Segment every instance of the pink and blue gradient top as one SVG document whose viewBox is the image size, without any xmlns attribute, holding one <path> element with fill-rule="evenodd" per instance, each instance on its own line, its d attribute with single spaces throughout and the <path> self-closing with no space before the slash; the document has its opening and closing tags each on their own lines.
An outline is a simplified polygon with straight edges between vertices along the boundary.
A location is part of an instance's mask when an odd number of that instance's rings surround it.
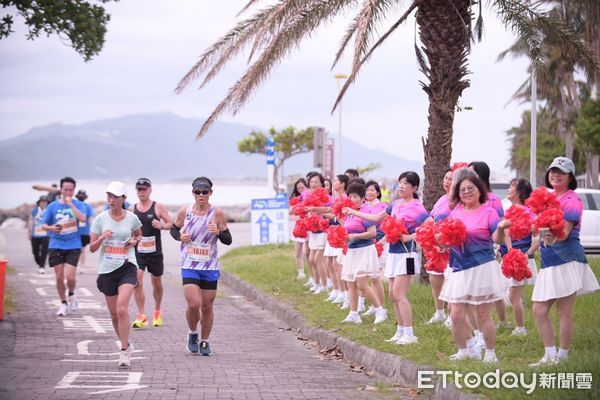
<svg viewBox="0 0 600 400">
<path fill-rule="evenodd" d="M 528 251 L 532 244 L 532 236 L 531 234 L 519 240 L 511 240 L 512 247 L 517 249 L 524 253 Z M 507 255 L 508 249 L 504 243 L 502 243 L 499 249 L 502 256 Z M 529 215 L 531 216 L 532 220 L 536 217 L 534 214 L 527 206 L 522 206 Z M 506 233 L 510 235 L 510 230 Z"/>
<path fill-rule="evenodd" d="M 356 216 L 350 215 L 345 218 L 344 223 L 344 227 L 349 234 L 357 234 L 361 233 L 366 232 L 368 228 L 374 225 L 372 222 L 368 221 Z M 348 243 L 348 248 L 356 248 L 365 247 L 373 244 L 373 239 L 358 239 Z M 365 207 L 365 203 L 358 211 L 366 213 Z"/>
<path fill-rule="evenodd" d="M 403 205 L 399 199 L 391 203 L 386 209 L 387 213 L 398 220 L 404 220 L 404 224 L 410 235 L 413 234 L 418 227 L 429 217 L 429 213 L 425 209 L 418 199 L 415 199 Z M 389 252 L 392 253 L 404 253 L 416 251 L 416 246 L 413 240 L 406 243 L 400 241 L 396 243 L 390 243 Z"/>
<path fill-rule="evenodd" d="M 492 237 L 499 223 L 498 212 L 487 203 L 485 203 L 475 210 L 471 211 L 467 210 L 463 207 L 457 207 L 451 213 L 450 217 L 461 220 L 466 225 L 467 231 L 467 238 L 463 246 L 451 246 L 450 266 L 454 272 L 461 271 L 481 265 L 491 261 L 495 260 Z"/>
<path fill-rule="evenodd" d="M 362 207 L 361 206 L 361 211 L 369 214 L 373 214 L 377 215 L 386 209 L 388 205 L 387 203 L 380 201 L 374 205 L 370 205 L 366 201 Z M 384 235 L 380 228 L 381 222 L 376 225 L 377 233 L 376 240 L 379 241 Z"/>
<path fill-rule="evenodd" d="M 440 197 L 433 207 L 430 213 L 436 223 L 444 220 L 450 215 L 451 211 L 449 207 L 449 198 L 447 194 Z"/>
<path fill-rule="evenodd" d="M 487 200 L 488 198 L 487 204 L 488 204 L 497 211 L 499 218 L 504 218 L 504 209 L 503 209 L 501 200 L 497 195 L 492 192 L 488 192 L 487 195 Z"/>
</svg>

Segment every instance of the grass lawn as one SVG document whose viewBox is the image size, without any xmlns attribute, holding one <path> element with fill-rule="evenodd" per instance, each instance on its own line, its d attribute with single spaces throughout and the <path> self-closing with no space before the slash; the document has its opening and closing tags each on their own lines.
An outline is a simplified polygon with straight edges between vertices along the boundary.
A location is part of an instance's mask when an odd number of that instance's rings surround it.
<svg viewBox="0 0 600 400">
<path fill-rule="evenodd" d="M 483 386 L 468 390 L 495 399 L 524 399 L 530 397 L 538 399 L 583 399 L 600 398 L 600 314 L 598 310 L 600 303 L 600 292 L 578 298 L 575 307 L 575 331 L 569 361 L 556 367 L 534 370 L 528 367 L 529 363 L 536 362 L 543 356 L 544 348 L 534 324 L 531 311 L 531 297 L 532 287 L 526 287 L 525 294 L 526 327 L 529 333 L 527 337 L 512 337 L 509 330 L 498 332 L 496 352 L 501 363 L 490 367 L 477 361 L 450 362 L 447 357 L 457 351 L 450 331 L 440 325 L 425 325 L 435 310 L 430 286 L 413 283 L 408 294 L 413 308 L 414 330 L 419 339 L 418 345 L 402 346 L 383 342 L 396 332 L 392 306 L 387 299 L 387 306 L 390 320 L 378 325 L 372 325 L 373 317 L 364 317 L 362 325 L 348 325 L 339 323 L 347 314 L 347 310 L 343 310 L 325 301 L 326 295 L 307 294 L 302 282 L 295 281 L 296 271 L 292 245 L 278 246 L 272 245 L 240 248 L 231 251 L 221 258 L 223 269 L 254 285 L 262 291 L 291 306 L 305 316 L 311 326 L 327 329 L 374 349 L 395 354 L 420 364 L 432 365 L 439 370 L 450 370 L 465 373 L 473 371 L 483 374 L 498 369 L 502 372 L 525 373 L 526 382 L 531 382 L 533 373 L 537 371 L 538 387 L 541 372 L 553 373 L 556 379 L 559 373 L 592 373 L 593 381 L 591 390 L 559 389 L 556 382 L 553 389 L 537 389 L 529 396 L 522 387 L 515 389 L 488 389 Z M 596 275 L 600 277 L 600 258 L 589 258 L 590 264 Z M 558 341 L 557 315 L 554 307 L 551 313 Z M 507 318 L 515 326 L 511 308 L 507 308 Z"/>
<path fill-rule="evenodd" d="M 13 311 L 14 295 L 8 281 L 8 275 L 12 275 L 16 273 L 16 271 L 12 266 L 7 266 L 6 271 L 7 278 L 6 281 L 6 286 L 4 290 L 4 310 L 5 314 L 9 314 Z"/>
</svg>

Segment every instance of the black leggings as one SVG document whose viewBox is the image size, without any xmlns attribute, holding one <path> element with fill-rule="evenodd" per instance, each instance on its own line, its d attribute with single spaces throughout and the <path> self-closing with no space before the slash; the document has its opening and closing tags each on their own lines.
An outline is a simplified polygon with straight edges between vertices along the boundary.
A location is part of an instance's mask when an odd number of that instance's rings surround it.
<svg viewBox="0 0 600 400">
<path fill-rule="evenodd" d="M 43 237 L 41 238 L 32 238 L 31 240 L 32 250 L 36 264 L 40 267 L 44 267 L 45 265 L 48 251 L 49 241 L 49 237 Z"/>
</svg>

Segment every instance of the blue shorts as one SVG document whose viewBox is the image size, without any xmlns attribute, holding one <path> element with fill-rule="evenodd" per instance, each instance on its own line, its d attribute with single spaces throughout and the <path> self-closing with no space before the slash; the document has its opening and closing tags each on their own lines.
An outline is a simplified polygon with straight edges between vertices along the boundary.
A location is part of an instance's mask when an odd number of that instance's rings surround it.
<svg viewBox="0 0 600 400">
<path fill-rule="evenodd" d="M 198 286 L 202 289 L 211 290 L 216 290 L 218 281 L 220 277 L 220 270 L 205 270 L 185 269 L 181 269 L 183 285 L 190 284 L 194 284 Z"/>
</svg>

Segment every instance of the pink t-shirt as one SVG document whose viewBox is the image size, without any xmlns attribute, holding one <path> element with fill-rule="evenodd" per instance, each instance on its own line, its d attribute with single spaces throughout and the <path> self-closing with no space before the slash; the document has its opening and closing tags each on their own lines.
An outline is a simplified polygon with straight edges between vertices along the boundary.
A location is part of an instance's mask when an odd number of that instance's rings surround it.
<svg viewBox="0 0 600 400">
<path fill-rule="evenodd" d="M 497 195 L 492 192 L 488 192 L 487 194 L 488 204 L 497 211 L 499 218 L 504 218 L 504 209 L 503 209 L 501 200 Z"/>
<path fill-rule="evenodd" d="M 412 201 L 403 204 L 399 199 L 393 202 L 386 208 L 386 212 L 398 220 L 403 220 L 406 228 L 410 234 L 414 233 L 417 227 L 423 223 L 429 216 L 429 215 L 418 199 L 413 199 Z M 390 244 L 389 251 L 391 253 L 403 253 L 416 251 L 416 245 L 411 241 L 407 243 L 400 242 Z"/>
<path fill-rule="evenodd" d="M 435 222 L 442 221 L 450 215 L 451 211 L 449 207 L 449 199 L 447 193 L 441 197 L 439 199 L 435 204 L 432 209 L 430 215 L 434 218 Z"/>
</svg>

